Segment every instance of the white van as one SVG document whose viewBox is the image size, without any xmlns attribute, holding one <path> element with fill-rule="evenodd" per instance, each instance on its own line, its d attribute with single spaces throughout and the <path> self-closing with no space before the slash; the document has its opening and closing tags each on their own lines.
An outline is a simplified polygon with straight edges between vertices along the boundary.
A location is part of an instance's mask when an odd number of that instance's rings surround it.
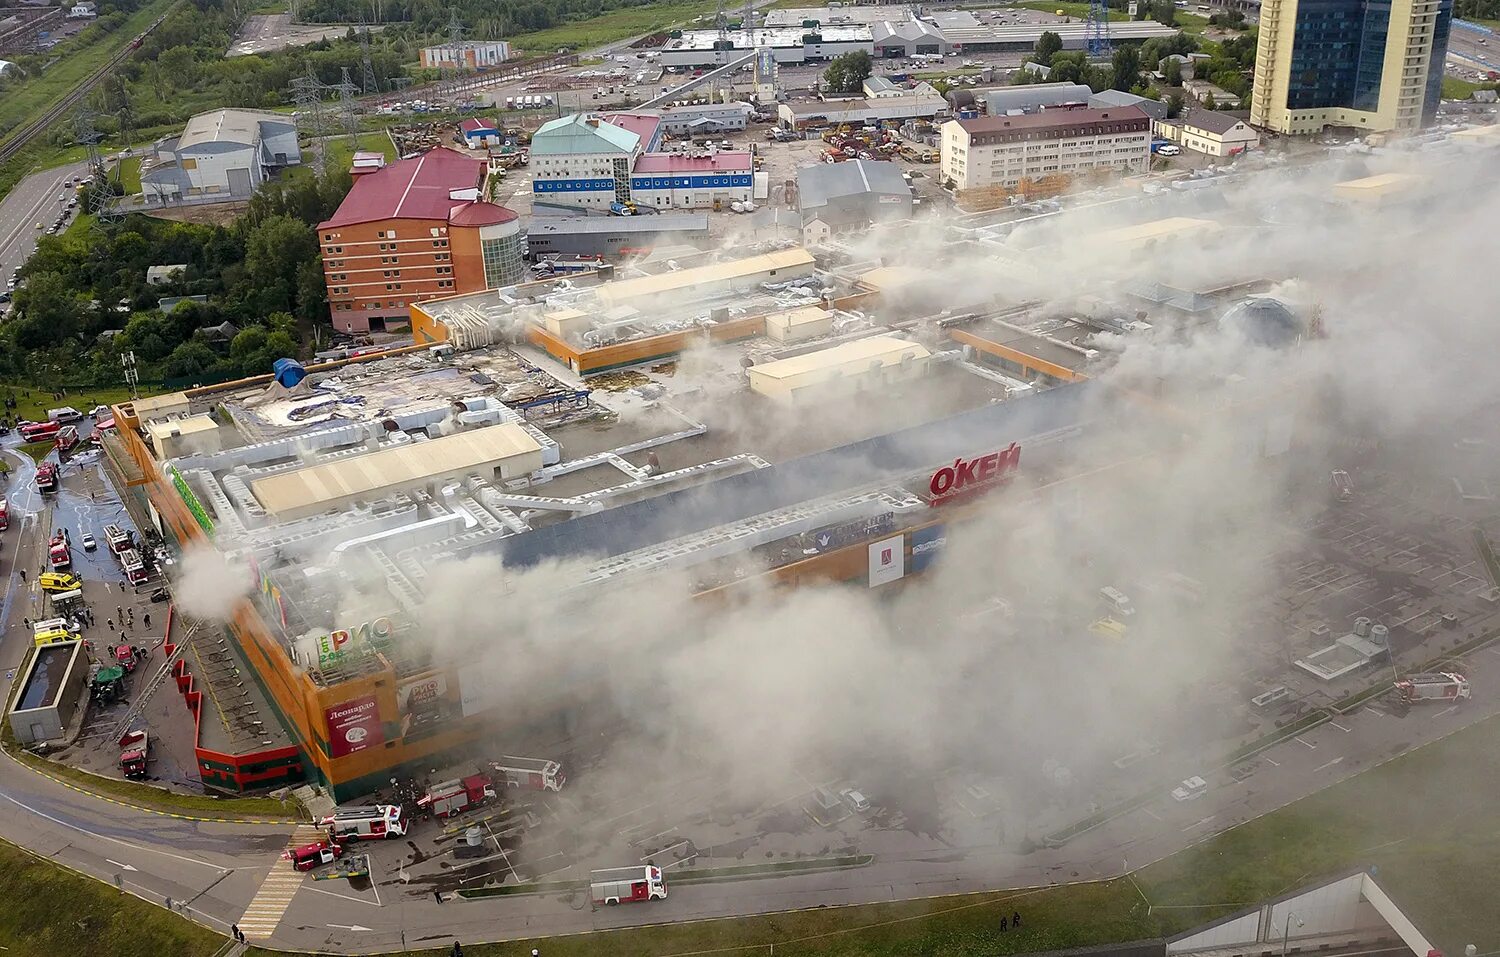
<svg viewBox="0 0 1500 957">
<path fill-rule="evenodd" d="M 1117 589 L 1107 586 L 1100 590 L 1101 599 L 1110 608 L 1111 612 L 1119 616 L 1128 617 L 1135 615 L 1135 610 L 1128 597 Z"/>
</svg>

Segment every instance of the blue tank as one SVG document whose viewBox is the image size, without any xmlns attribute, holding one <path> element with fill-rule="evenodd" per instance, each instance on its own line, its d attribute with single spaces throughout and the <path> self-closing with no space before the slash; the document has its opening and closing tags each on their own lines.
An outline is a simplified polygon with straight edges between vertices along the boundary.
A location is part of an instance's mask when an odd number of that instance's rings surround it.
<svg viewBox="0 0 1500 957">
<path fill-rule="evenodd" d="M 273 364 L 273 372 L 276 382 L 288 389 L 295 387 L 306 377 L 306 370 L 298 360 L 290 358 L 279 358 Z"/>
</svg>

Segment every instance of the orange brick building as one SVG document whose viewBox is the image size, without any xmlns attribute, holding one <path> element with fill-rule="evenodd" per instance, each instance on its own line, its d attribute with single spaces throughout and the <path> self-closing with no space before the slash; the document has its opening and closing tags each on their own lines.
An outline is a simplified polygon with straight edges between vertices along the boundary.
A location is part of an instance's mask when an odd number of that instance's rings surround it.
<svg viewBox="0 0 1500 957">
<path fill-rule="evenodd" d="M 357 176 L 353 188 L 333 216 L 318 227 L 331 321 L 337 332 L 360 333 L 410 323 L 409 305 L 418 301 L 512 284 L 523 277 L 522 238 L 518 216 L 510 210 L 483 200 L 487 163 L 444 148 L 438 148 Z"/>
</svg>

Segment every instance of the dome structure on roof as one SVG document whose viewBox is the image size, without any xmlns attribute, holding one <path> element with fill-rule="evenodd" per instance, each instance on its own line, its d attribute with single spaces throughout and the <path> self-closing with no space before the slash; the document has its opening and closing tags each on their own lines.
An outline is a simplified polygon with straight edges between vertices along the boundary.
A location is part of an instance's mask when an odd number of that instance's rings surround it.
<svg viewBox="0 0 1500 957">
<path fill-rule="evenodd" d="M 1292 309 L 1279 299 L 1268 297 L 1253 297 L 1238 302 L 1223 314 L 1218 322 L 1219 329 L 1231 332 L 1251 344 L 1262 347 L 1277 349 L 1293 345 L 1306 334 L 1305 325 Z"/>
</svg>

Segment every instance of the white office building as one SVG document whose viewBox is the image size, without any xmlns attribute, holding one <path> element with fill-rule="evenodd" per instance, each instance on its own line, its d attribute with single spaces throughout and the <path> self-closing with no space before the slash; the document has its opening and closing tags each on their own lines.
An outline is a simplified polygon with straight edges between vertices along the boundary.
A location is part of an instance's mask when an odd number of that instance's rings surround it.
<svg viewBox="0 0 1500 957">
<path fill-rule="evenodd" d="M 1054 176 L 1071 176 L 1093 171 L 1146 172 L 1150 162 L 1151 118 L 1135 107 L 1102 109 L 1054 109 L 1028 115 L 1001 115 L 949 121 L 941 127 L 940 161 L 943 181 L 952 181 L 959 190 L 1018 187 L 1022 181 Z"/>
<path fill-rule="evenodd" d="M 181 135 L 157 141 L 152 154 L 144 160 L 141 172 L 142 191 L 147 203 L 169 203 L 184 197 L 221 196 L 226 200 L 250 196 L 274 171 L 301 163 L 296 127 L 290 115 L 266 111 L 227 109 L 192 116 Z"/>
</svg>

